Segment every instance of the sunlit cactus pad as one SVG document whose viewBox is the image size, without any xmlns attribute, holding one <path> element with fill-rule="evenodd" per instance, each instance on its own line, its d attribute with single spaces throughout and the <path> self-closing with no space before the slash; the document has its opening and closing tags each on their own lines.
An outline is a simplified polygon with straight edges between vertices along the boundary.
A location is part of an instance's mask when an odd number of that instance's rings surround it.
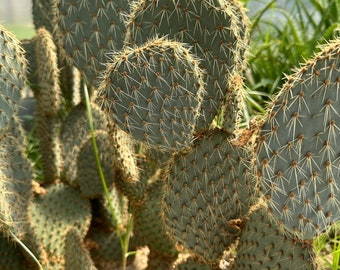
<svg viewBox="0 0 340 270">
<path fill-rule="evenodd" d="M 286 83 L 274 103 L 261 129 L 257 149 L 258 167 L 261 172 L 261 187 L 270 210 L 277 220 L 293 233 L 304 239 L 311 239 L 326 229 L 328 225 L 332 224 L 340 218 L 340 192 L 338 179 L 340 174 L 340 115 L 339 111 L 340 103 L 339 93 L 340 81 L 339 62 L 340 48 L 340 40 L 330 43 L 322 48 L 322 52 L 316 55 L 314 59 L 310 60 L 287 79 Z"/>
<path fill-rule="evenodd" d="M 97 103 L 110 114 L 120 128 L 130 134 L 137 140 L 146 142 L 150 145 L 163 147 L 168 149 L 181 147 L 189 145 L 192 137 L 204 92 L 200 69 L 198 67 L 198 63 L 183 44 L 162 39 L 154 39 L 137 48 L 128 48 L 112 56 L 112 61 L 108 64 L 98 91 Z"/>
<path fill-rule="evenodd" d="M 0 134 L 3 128 L 7 125 L 11 118 L 17 111 L 16 105 L 19 101 L 26 82 L 26 60 L 24 56 L 24 52 L 19 41 L 15 38 L 13 34 L 8 31 L 0 24 L 0 87 L 1 91 L 0 100 Z"/>
<path fill-rule="evenodd" d="M 198 129 L 203 128 L 208 128 L 217 113 L 226 91 L 229 77 L 235 70 L 239 71 L 243 65 L 243 60 L 247 45 L 248 33 L 248 21 L 242 6 L 238 1 L 212 0 L 197 1 L 177 0 L 144 0 L 142 1 L 135 1 L 131 15 L 128 21 L 127 40 L 127 44 L 135 44 L 140 45 L 152 37 L 159 36 L 159 37 L 166 36 L 170 39 L 176 40 L 187 44 L 191 46 L 191 51 L 200 58 L 200 67 L 204 69 L 207 94 L 205 95 L 201 109 L 201 117 L 198 123 Z"/>
<path fill-rule="evenodd" d="M 89 82 L 94 82 L 100 71 L 104 69 L 103 63 L 106 63 L 106 54 L 111 51 L 118 50 L 122 48 L 126 30 L 124 20 L 130 8 L 128 0 L 102 1 L 104 0 L 94 1 L 57 0 L 57 4 L 56 13 L 58 29 L 62 42 L 62 47 L 68 60 L 72 62 L 80 71 L 84 72 Z"/>
</svg>

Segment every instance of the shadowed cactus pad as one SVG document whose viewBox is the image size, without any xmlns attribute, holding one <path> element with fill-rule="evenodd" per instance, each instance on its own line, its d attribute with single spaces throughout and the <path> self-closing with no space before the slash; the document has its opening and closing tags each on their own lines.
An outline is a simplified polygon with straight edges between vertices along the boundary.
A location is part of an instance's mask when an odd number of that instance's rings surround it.
<svg viewBox="0 0 340 270">
<path fill-rule="evenodd" d="M 37 195 L 34 199 L 29 208 L 29 212 L 30 222 L 38 241 L 46 250 L 48 258 L 48 264 L 47 269 L 60 269 L 64 266 L 65 262 L 64 254 L 66 237 L 67 233 L 70 228 L 76 228 L 79 232 L 82 238 L 84 238 L 90 225 L 91 217 L 91 211 L 90 202 L 82 197 L 80 192 L 71 187 L 61 184 L 55 184 L 46 189 L 46 194 Z"/>
<path fill-rule="evenodd" d="M 295 72 L 294 76 L 290 76 L 270 110 L 260 132 L 257 150 L 258 162 L 258 167 L 261 172 L 261 187 L 270 210 L 277 220 L 288 230 L 304 239 L 311 239 L 336 221 L 340 219 L 340 190 L 338 180 L 340 172 L 340 108 L 339 88 L 340 84 L 339 60 L 340 50 L 340 41 L 338 40 L 323 47 L 321 52 Z"/>
<path fill-rule="evenodd" d="M 163 204 L 164 218 L 167 230 L 177 241 L 192 252 L 204 257 L 208 262 L 216 262 L 222 255 L 224 250 L 233 243 L 239 234 L 241 219 L 248 211 L 254 200 L 254 171 L 251 163 L 252 153 L 244 148 L 233 146 L 228 137 L 228 133 L 220 130 L 214 130 L 198 138 L 190 150 L 176 154 L 169 167 Z"/>
<path fill-rule="evenodd" d="M 0 263 L 1 269 L 6 270 L 24 270 L 28 269 L 29 265 L 26 261 L 22 251 L 17 245 L 17 244 L 11 241 L 8 237 L 1 234 L 0 237 Z"/>
<path fill-rule="evenodd" d="M 160 221 L 161 213 L 162 215 L 161 206 L 162 196 L 164 192 L 163 189 L 165 185 L 164 181 L 158 179 L 154 182 L 149 184 L 146 191 L 147 195 L 146 196 L 145 202 L 133 208 L 134 214 L 134 232 L 139 240 L 141 246 L 147 245 L 150 251 L 150 254 L 154 255 L 158 260 L 166 262 L 169 266 L 177 257 L 178 253 L 175 247 L 175 243 L 166 232 L 164 225 Z M 149 257 L 149 268 L 151 263 Z"/>
<path fill-rule="evenodd" d="M 85 139 L 84 139 L 80 147 L 79 153 L 77 159 L 77 176 L 75 180 L 79 186 L 83 196 L 90 199 L 96 198 L 101 196 L 104 192 L 94 152 L 92 137 L 90 135 Z M 109 141 L 107 132 L 103 130 L 99 130 L 94 133 L 100 161 L 107 187 L 111 186 L 114 180 L 114 171 L 110 148 L 108 145 Z"/>
<path fill-rule="evenodd" d="M 77 168 L 77 158 L 79 154 L 81 144 L 87 139 L 90 134 L 89 120 L 88 119 L 86 106 L 81 103 L 74 107 L 62 124 L 61 131 L 62 159 L 63 161 L 62 176 L 66 181 L 72 185 L 76 186 Z M 105 130 L 107 124 L 106 119 L 104 114 L 95 104 L 91 104 L 91 109 L 94 128 L 96 130 Z"/>
<path fill-rule="evenodd" d="M 203 92 L 201 76 L 201 72 L 196 61 L 183 44 L 162 39 L 157 39 L 148 42 L 142 46 L 134 49 L 129 48 L 111 56 L 113 61 L 108 64 L 98 91 L 97 103 L 111 115 L 113 119 L 121 129 L 129 133 L 137 140 L 144 141 L 153 146 L 161 146 L 169 149 L 186 146 L 190 143 L 201 103 Z"/>
<path fill-rule="evenodd" d="M 86 270 L 96 270 L 94 263 L 91 258 L 89 252 L 86 248 L 84 242 L 83 244 L 83 239 L 78 229 L 74 228 L 70 228 L 66 235 L 65 246 L 65 270 L 75 270 L 79 269 Z"/>
<path fill-rule="evenodd" d="M 242 230 L 237 251 L 237 255 L 234 263 L 232 269 L 238 270 L 265 269 L 272 270 L 276 269 L 285 270 L 297 269 L 310 270 L 314 270 L 318 269 L 315 260 L 315 256 L 316 256 L 310 243 L 300 240 L 292 238 L 290 234 L 284 233 L 281 230 L 280 226 L 268 215 L 266 207 L 263 205 L 259 205 L 254 207 L 251 211 L 245 222 L 245 226 Z"/>
</svg>

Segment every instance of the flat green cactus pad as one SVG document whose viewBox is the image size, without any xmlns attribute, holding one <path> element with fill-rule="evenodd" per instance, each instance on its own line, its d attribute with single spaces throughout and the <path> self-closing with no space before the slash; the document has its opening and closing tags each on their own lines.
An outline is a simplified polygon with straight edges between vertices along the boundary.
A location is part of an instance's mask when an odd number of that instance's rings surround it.
<svg viewBox="0 0 340 270">
<path fill-rule="evenodd" d="M 339 96 L 340 78 L 339 66 L 340 68 L 340 41 L 337 40 L 323 47 L 321 52 L 290 76 L 270 110 L 260 132 L 257 149 L 258 167 L 261 173 L 261 187 L 270 210 L 276 219 L 284 225 L 286 229 L 304 239 L 310 239 L 323 231 L 330 225 L 340 219 L 340 191 L 338 178 L 340 174 L 340 100 Z"/>
<path fill-rule="evenodd" d="M 170 164 L 163 204 L 164 219 L 168 232 L 181 244 L 192 252 L 204 257 L 207 262 L 215 262 L 219 260 L 224 250 L 234 242 L 240 232 L 239 224 L 243 216 L 248 212 L 249 208 L 254 202 L 255 196 L 254 192 L 255 186 L 254 169 L 251 163 L 252 153 L 246 149 L 232 145 L 227 132 L 219 130 L 215 130 L 203 135 L 197 140 L 190 150 L 177 154 Z"/>
<path fill-rule="evenodd" d="M 26 83 L 26 60 L 24 56 L 24 52 L 18 40 L 14 36 L 13 34 L 8 31 L 2 26 L 0 24 L 0 90 L 1 88 L 0 105 L 1 110 L 0 117 L 0 134 L 2 130 L 8 123 L 12 117 L 17 111 L 16 107 Z"/>
<path fill-rule="evenodd" d="M 76 177 L 77 179 L 77 158 L 79 154 L 81 144 L 83 143 L 83 140 L 87 139 L 90 134 L 89 122 L 87 114 L 86 106 L 81 103 L 74 107 L 65 120 L 61 128 L 61 142 L 62 152 L 61 154 L 63 162 L 62 171 L 62 176 L 63 180 L 64 180 L 72 185 L 77 186 Z M 107 125 L 105 116 L 103 112 L 94 104 L 92 104 L 91 107 L 93 123 L 95 130 L 105 130 Z"/>
<path fill-rule="evenodd" d="M 203 94 L 203 82 L 201 78 L 201 71 L 198 67 L 198 63 L 183 43 L 174 42 L 164 39 L 154 39 L 137 48 L 128 48 L 112 56 L 112 61 L 108 64 L 98 91 L 97 103 L 110 114 L 119 127 L 137 140 L 146 142 L 151 146 L 158 146 L 167 149 L 175 149 L 188 146 L 191 141 Z"/>
<path fill-rule="evenodd" d="M 245 226 L 242 230 L 237 251 L 237 255 L 232 269 L 238 270 L 265 269 L 272 270 L 276 269 L 285 270 L 299 269 L 308 270 L 314 270 L 318 269 L 315 260 L 315 256 L 316 256 L 310 243 L 299 240 L 292 237 L 291 234 L 282 232 L 280 226 L 268 215 L 266 207 L 261 205 L 254 207 L 245 222 Z"/>
<path fill-rule="evenodd" d="M 90 134 L 86 139 L 85 138 L 80 146 L 79 153 L 77 159 L 77 176 L 75 180 L 79 186 L 82 193 L 84 197 L 89 198 L 96 198 L 101 196 L 104 192 L 103 186 L 101 180 L 96 159 L 94 153 L 93 142 Z M 107 187 L 110 187 L 114 181 L 115 175 L 111 153 L 110 147 L 107 145 L 109 144 L 108 133 L 103 130 L 99 130 L 94 133 L 98 152 L 98 153 L 103 174 Z"/>
<path fill-rule="evenodd" d="M 66 234 L 65 249 L 65 270 L 96 270 L 94 263 L 91 258 L 89 252 L 86 248 L 83 242 L 82 236 L 80 235 L 79 230 L 75 228 L 71 228 Z"/>
<path fill-rule="evenodd" d="M 130 6 L 128 0 L 103 1 L 104 0 L 94 1 L 78 1 L 65 0 L 61 1 L 57 1 L 57 23 L 62 42 L 62 46 L 66 56 L 77 68 L 85 74 L 89 82 L 93 82 L 104 67 L 102 63 L 106 63 L 106 54 L 112 51 L 120 50 L 122 48 L 126 30 L 124 18 L 129 11 Z"/>
<path fill-rule="evenodd" d="M 14 117 L 5 130 L 4 128 L 0 143 L 0 162 L 2 165 L 0 169 L 0 230 L 4 232 L 10 229 L 19 239 L 26 233 L 28 223 L 27 220 L 27 209 L 32 197 L 32 181 L 33 177 L 31 164 L 24 153 L 22 135 L 18 121 Z"/>
<path fill-rule="evenodd" d="M 91 217 L 91 211 L 90 202 L 82 197 L 80 192 L 77 190 L 64 184 L 54 184 L 46 189 L 47 194 L 38 195 L 34 199 L 29 208 L 29 219 L 36 236 L 38 242 L 45 248 L 48 258 L 48 269 L 59 269 L 65 266 L 65 252 L 66 236 L 69 229 L 76 228 L 79 232 L 82 239 L 84 239 L 90 225 Z"/>
<path fill-rule="evenodd" d="M 165 185 L 164 180 L 156 180 L 156 181 L 148 185 L 146 192 L 146 197 L 145 202 L 135 207 L 134 208 L 134 232 L 139 239 L 142 246 L 145 245 L 149 246 L 150 254 L 154 253 L 158 258 L 169 261 L 173 261 L 176 260 L 178 252 L 175 247 L 175 241 L 167 234 L 164 226 L 160 219 L 162 213 L 161 206 L 162 197 L 164 192 L 163 189 Z"/>
<path fill-rule="evenodd" d="M 156 36 L 166 36 L 170 39 L 185 43 L 191 46 L 191 51 L 200 58 L 200 67 L 204 69 L 205 76 L 204 80 L 206 84 L 206 94 L 203 99 L 203 103 L 200 112 L 201 116 L 197 124 L 197 129 L 208 128 L 216 115 L 226 92 L 229 78 L 231 74 L 235 71 L 239 72 L 243 64 L 244 55 L 247 47 L 248 31 L 248 21 L 244 10 L 239 2 L 234 0 L 209 0 L 199 1 L 195 0 L 191 1 L 183 0 L 144 0 L 135 2 L 133 10 L 128 22 L 127 43 L 141 45 L 149 39 Z M 239 104 L 237 102 L 228 105 L 235 107 L 230 110 L 237 110 Z M 235 122 L 238 114 L 234 114 L 231 123 Z M 231 126 L 233 131 L 234 125 Z"/>
</svg>

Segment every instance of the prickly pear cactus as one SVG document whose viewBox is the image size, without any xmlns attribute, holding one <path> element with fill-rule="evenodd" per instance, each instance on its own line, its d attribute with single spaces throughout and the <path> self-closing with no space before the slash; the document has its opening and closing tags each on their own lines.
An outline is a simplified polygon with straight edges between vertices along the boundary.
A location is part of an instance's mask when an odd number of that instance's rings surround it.
<svg viewBox="0 0 340 270">
<path fill-rule="evenodd" d="M 268 114 L 260 132 L 257 149 L 258 167 L 261 173 L 261 188 L 271 213 L 283 227 L 302 239 L 311 239 L 323 231 L 330 225 L 340 219 L 340 206 L 339 202 L 340 192 L 337 181 L 340 172 L 339 167 L 340 145 L 338 141 L 340 131 L 339 126 L 340 120 L 339 109 L 340 103 L 339 94 L 340 76 L 339 69 L 340 41 L 336 40 L 323 47 L 322 51 L 296 71 L 294 75 L 288 77 L 286 82 Z"/>
<path fill-rule="evenodd" d="M 250 207 L 255 201 L 254 186 L 255 188 L 254 173 L 251 165 L 252 153 L 246 149 L 233 146 L 226 131 L 215 130 L 201 135 L 191 149 L 175 155 L 173 159 L 169 164 L 169 171 L 167 176 L 163 206 L 163 218 L 168 232 L 178 243 L 191 252 L 201 256 L 208 262 L 215 263 L 220 259 L 225 249 L 231 245 L 239 235 L 241 230 L 240 226 L 243 217 L 248 212 Z"/>
<path fill-rule="evenodd" d="M 60 177 L 61 158 L 60 154 L 61 150 L 60 142 L 58 134 L 59 126 L 59 121 L 58 114 L 61 107 L 62 99 L 59 78 L 59 73 L 57 53 L 57 48 L 53 41 L 52 34 L 44 28 L 38 28 L 36 36 L 36 52 L 38 79 L 39 88 L 35 93 L 36 104 L 35 108 L 36 112 L 36 122 L 39 141 L 40 151 L 42 155 L 42 164 L 45 182 L 51 182 Z"/>
<path fill-rule="evenodd" d="M 26 60 L 23 49 L 13 34 L 0 25 L 0 85 L 1 93 L 0 106 L 1 110 L 0 117 L 0 132 L 10 122 L 12 117 L 17 113 L 17 109 L 16 105 L 21 97 L 21 95 L 26 86 Z"/>
<path fill-rule="evenodd" d="M 157 180 L 149 184 L 146 191 L 146 197 L 145 202 L 133 207 L 134 219 L 134 232 L 139 240 L 139 244 L 143 246 L 147 245 L 150 251 L 148 268 L 156 267 L 155 263 L 160 270 L 162 265 L 164 269 L 165 269 L 172 265 L 172 263 L 176 260 L 178 253 L 175 246 L 175 242 L 166 232 L 164 225 L 158 221 L 162 214 L 161 207 L 162 198 L 165 182 L 162 180 L 157 179 Z M 154 256 L 151 261 L 150 256 Z M 157 257 L 157 264 L 156 262 Z"/>
<path fill-rule="evenodd" d="M 95 158 L 92 137 L 90 136 L 84 139 L 80 147 L 79 153 L 77 159 L 77 175 L 75 180 L 78 185 L 83 196 L 87 198 L 96 198 L 101 196 L 104 192 L 101 181 L 97 163 Z M 105 181 L 107 186 L 110 187 L 114 182 L 115 177 L 114 172 L 113 163 L 110 150 L 107 146 L 108 138 L 108 133 L 103 130 L 101 131 L 96 131 L 94 135 L 95 135 L 96 144 L 98 149 L 100 161 Z"/>
<path fill-rule="evenodd" d="M 61 42 L 60 46 L 63 50 L 65 57 L 81 71 L 85 73 L 88 82 L 94 82 L 100 71 L 105 69 L 104 63 L 106 62 L 106 54 L 110 52 L 120 50 L 123 46 L 124 37 L 126 30 L 124 22 L 130 8 L 129 0 L 101 1 L 78 1 L 58 0 L 56 3 L 56 15 L 58 28 L 57 32 L 60 36 Z"/>
<path fill-rule="evenodd" d="M 218 269 L 223 261 L 230 269 L 319 269 L 311 239 L 339 220 L 339 190 L 338 183 L 340 161 L 339 94 L 339 70 L 340 40 L 334 41 L 323 47 L 321 52 L 290 76 L 259 128 L 239 130 L 238 123 L 242 109 L 244 85 L 242 71 L 246 64 L 249 23 L 242 5 L 236 0 L 110 0 L 106 1 L 32 0 L 36 37 L 24 43 L 30 71 L 26 70 L 27 61 L 19 42 L 0 25 L 0 249 L 0 268 L 36 269 L 34 262 L 22 249 L 9 245 L 14 234 L 29 247 L 45 269 L 116 269 L 126 264 L 126 256 L 145 248 L 149 249 L 147 269 Z M 36 174 L 25 154 L 26 137 L 16 114 L 22 91 L 30 85 L 36 102 L 36 134 L 47 151 L 40 149 L 45 166 L 41 183 L 33 181 Z M 74 102 L 72 96 L 78 96 L 81 85 L 91 91 L 91 107 L 95 136 L 108 189 L 107 199 L 98 174 L 85 100 Z M 146 264 L 138 264 L 137 255 L 131 268 L 144 269 Z"/>
<path fill-rule="evenodd" d="M 81 193 L 73 188 L 61 183 L 50 186 L 46 190 L 46 194 L 37 195 L 29 207 L 29 219 L 31 226 L 34 231 L 37 238 L 36 241 L 42 245 L 46 251 L 48 258 L 46 269 L 62 269 L 65 265 L 65 246 L 68 229 L 75 228 L 80 234 L 82 239 L 84 239 L 90 225 L 91 217 L 91 209 L 89 201 L 81 196 Z"/>
<path fill-rule="evenodd" d="M 197 129 L 206 128 L 210 126 L 220 107 L 226 92 L 230 75 L 235 71 L 239 72 L 242 68 L 245 51 L 246 51 L 248 35 L 248 20 L 242 7 L 238 1 L 230 1 L 208 0 L 200 1 L 194 0 L 190 1 L 182 0 L 178 1 L 170 0 L 145 0 L 141 1 L 136 1 L 133 6 L 133 10 L 128 22 L 127 44 L 132 45 L 141 45 L 149 39 L 156 36 L 164 36 L 188 44 L 192 47 L 192 52 L 200 58 L 200 67 L 204 70 L 206 87 L 206 91 L 200 111 L 201 116 L 197 124 Z M 234 103 L 233 110 L 238 110 L 238 104 Z M 234 125 L 230 130 L 234 131 Z M 236 122 L 233 118 L 232 122 Z"/>
<path fill-rule="evenodd" d="M 94 263 L 91 258 L 89 252 L 86 248 L 79 230 L 75 228 L 70 228 L 66 235 L 65 246 L 65 270 L 73 270 L 77 269 L 92 270 L 96 270 Z"/>
<path fill-rule="evenodd" d="M 313 247 L 310 241 L 305 241 L 295 238 L 289 233 L 283 232 L 278 223 L 270 217 L 265 206 L 260 204 L 259 204 L 251 209 L 248 216 L 245 220 L 245 226 L 240 237 L 237 253 L 232 269 L 238 270 L 253 269 L 299 269 L 312 270 L 317 269 L 317 264 L 315 260 L 316 256 L 314 252 Z"/>
<path fill-rule="evenodd" d="M 142 46 L 135 48 L 128 48 L 112 56 L 112 61 L 108 64 L 98 91 L 97 103 L 112 116 L 112 120 L 123 130 L 130 134 L 137 140 L 145 142 L 152 146 L 157 146 L 169 149 L 173 149 L 188 146 L 193 137 L 193 133 L 204 92 L 203 83 L 197 61 L 183 44 L 163 39 L 153 39 Z"/>
<path fill-rule="evenodd" d="M 15 243 L 8 239 L 8 237 L 1 234 L 0 237 L 0 261 L 1 269 L 12 270 L 23 270 L 30 266 L 29 265 L 26 261 L 22 251 L 21 251 L 19 247 L 17 247 Z"/>
<path fill-rule="evenodd" d="M 25 154 L 26 139 L 17 115 L 17 106 L 21 96 L 21 92 L 25 89 L 26 79 L 26 62 L 23 50 L 20 45 L 18 40 L 4 28 L 0 25 L 0 124 L 0 162 L 1 166 L 0 171 L 0 230 L 7 235 L 10 231 L 20 238 L 24 235 L 27 228 L 27 208 L 32 196 L 31 188 L 32 182 L 32 171 L 31 164 Z"/>
<path fill-rule="evenodd" d="M 74 186 L 78 185 L 76 180 L 77 176 L 77 160 L 80 150 L 82 143 L 90 136 L 90 132 L 89 121 L 87 117 L 87 113 L 86 106 L 81 103 L 73 107 L 73 108 L 64 121 L 61 127 L 61 135 L 60 133 L 61 140 L 61 156 L 63 161 L 62 164 L 62 176 L 63 180 L 69 183 Z M 95 104 L 91 104 L 91 108 L 94 130 L 106 130 L 107 121 L 102 111 Z"/>
</svg>

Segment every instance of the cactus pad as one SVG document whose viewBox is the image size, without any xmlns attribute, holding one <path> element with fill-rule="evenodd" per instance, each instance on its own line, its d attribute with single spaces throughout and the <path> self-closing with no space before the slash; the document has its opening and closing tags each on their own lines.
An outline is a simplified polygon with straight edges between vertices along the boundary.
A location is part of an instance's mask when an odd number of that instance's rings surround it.
<svg viewBox="0 0 340 270">
<path fill-rule="evenodd" d="M 261 187 L 270 210 L 276 219 L 287 229 L 303 239 L 311 239 L 326 229 L 331 224 L 340 219 L 340 189 L 337 179 L 340 173 L 340 145 L 339 141 L 340 135 L 340 100 L 339 96 L 340 76 L 339 69 L 340 41 L 338 40 L 323 47 L 321 52 L 290 76 L 284 86 L 269 112 L 260 132 L 257 150 L 258 162 L 258 167 L 261 172 Z"/>
<path fill-rule="evenodd" d="M 137 140 L 146 142 L 152 146 L 159 146 L 168 149 L 183 147 L 190 143 L 201 103 L 203 92 L 201 74 L 198 64 L 183 44 L 162 39 L 156 39 L 148 42 L 142 46 L 134 49 L 126 49 L 112 56 L 113 60 L 108 64 L 98 91 L 97 103 L 110 114 L 119 127 L 131 135 Z"/>
<path fill-rule="evenodd" d="M 104 192 L 94 152 L 92 137 L 90 135 L 85 139 L 84 139 L 80 147 L 79 153 L 77 159 L 77 176 L 75 180 L 79 186 L 82 193 L 84 197 L 94 199 L 92 198 L 100 197 Z M 114 171 L 110 148 L 108 145 L 109 141 L 107 132 L 102 130 L 95 131 L 95 138 L 99 156 L 101 165 L 106 183 L 107 187 L 110 187 L 114 181 Z"/>
<path fill-rule="evenodd" d="M 266 207 L 262 205 L 254 207 L 251 212 L 245 223 L 245 226 L 242 230 L 237 251 L 237 256 L 233 265 L 233 269 L 237 270 L 266 269 L 270 270 L 275 269 L 286 270 L 295 269 L 314 270 L 318 269 L 315 260 L 315 254 L 310 243 L 292 238 L 290 234 L 284 233 L 281 230 L 280 226 L 268 215 Z"/>
<path fill-rule="evenodd" d="M 86 106 L 81 103 L 74 107 L 65 120 L 61 128 L 61 134 L 62 156 L 63 163 L 62 170 L 62 178 L 67 182 L 72 185 L 77 186 L 76 180 L 77 174 L 77 159 L 80 150 L 80 146 L 85 139 L 90 135 L 89 121 L 88 119 Z M 101 110 L 95 104 L 91 104 L 91 109 L 94 128 L 96 130 L 105 130 L 107 125 L 105 116 Z"/>
<path fill-rule="evenodd" d="M 233 243 L 240 231 L 239 225 L 243 216 L 248 212 L 249 208 L 254 202 L 254 190 L 255 184 L 253 167 L 250 161 L 252 157 L 252 153 L 244 148 L 233 146 L 229 140 L 227 131 L 215 130 L 200 136 L 190 150 L 177 154 L 170 164 L 163 204 L 164 219 L 168 232 L 182 245 L 190 251 L 204 257 L 207 262 L 216 262 L 222 255 L 224 250 Z"/>
<path fill-rule="evenodd" d="M 61 46 L 64 50 L 66 57 L 81 71 L 85 74 L 89 82 L 93 82 L 104 67 L 102 64 L 106 62 L 106 53 L 122 49 L 126 29 L 124 19 L 129 11 L 129 0 L 102 1 L 84 1 L 62 0 L 57 2 L 57 23 L 62 42 Z"/>
<path fill-rule="evenodd" d="M 197 1 L 177 0 L 144 0 L 142 1 L 136 1 L 128 24 L 127 43 L 140 45 L 150 38 L 157 36 L 166 36 L 170 39 L 185 43 L 192 47 L 192 52 L 200 58 L 200 67 L 204 69 L 207 76 L 204 79 L 206 86 L 207 93 L 204 97 L 202 106 L 200 111 L 201 115 L 199 119 L 197 129 L 208 128 L 216 115 L 226 92 L 229 76 L 235 71 L 239 71 L 243 65 L 244 55 L 247 47 L 248 31 L 248 21 L 244 10 L 238 1 L 212 0 Z"/>
<path fill-rule="evenodd" d="M 91 209 L 89 201 L 83 198 L 80 192 L 64 184 L 55 184 L 46 189 L 47 194 L 43 194 L 39 195 L 34 199 L 29 208 L 29 214 L 30 222 L 35 233 L 38 241 L 46 250 L 48 258 L 48 269 L 59 269 L 65 265 L 65 260 L 64 256 L 66 236 L 69 229 L 72 228 L 76 228 L 79 232 L 82 238 L 84 238 L 89 228 L 91 219 Z"/>
<path fill-rule="evenodd" d="M 20 98 L 26 83 L 26 60 L 24 56 L 24 52 L 18 40 L 14 36 L 13 34 L 8 31 L 2 26 L 0 24 L 0 87 L 1 91 L 0 96 L 0 106 L 1 110 L 0 115 L 0 134 L 2 130 L 8 123 L 17 110 L 16 105 Z"/>
</svg>

